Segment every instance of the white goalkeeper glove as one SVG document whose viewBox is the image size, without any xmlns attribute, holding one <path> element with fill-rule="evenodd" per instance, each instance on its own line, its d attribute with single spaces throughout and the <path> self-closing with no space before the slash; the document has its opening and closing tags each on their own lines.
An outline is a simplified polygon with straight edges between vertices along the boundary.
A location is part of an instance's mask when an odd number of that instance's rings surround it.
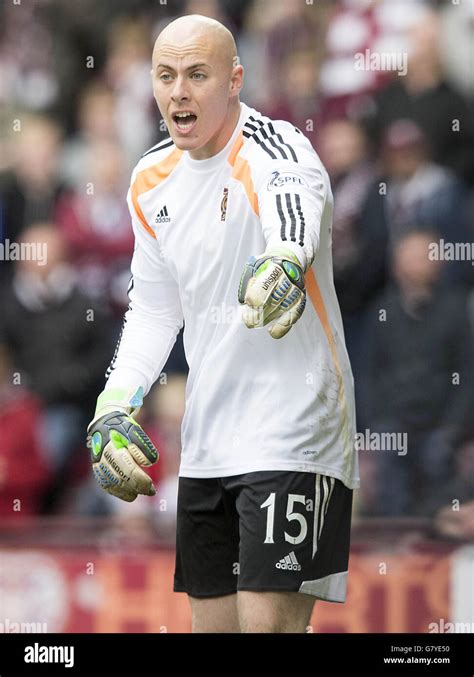
<svg viewBox="0 0 474 677">
<path fill-rule="evenodd" d="M 250 257 L 244 269 L 239 286 L 238 299 L 241 304 L 245 304 L 242 314 L 243 320 L 247 327 L 251 328 L 264 326 L 273 321 L 272 325 L 269 329 L 269 333 L 273 338 L 278 339 L 286 335 L 301 316 L 304 310 L 306 302 L 306 295 L 303 269 L 298 259 L 290 250 L 280 247 L 267 249 L 263 254 Z"/>
<path fill-rule="evenodd" d="M 95 415 L 88 427 L 87 445 L 90 449 L 93 473 L 100 486 L 110 494 L 128 502 L 134 501 L 139 494 L 154 496 L 156 492 L 151 479 L 140 466 L 149 467 L 158 460 L 159 454 L 151 441 L 132 415 L 138 411 L 142 403 L 142 392 L 141 388 L 134 394 L 119 390 L 104 390 L 98 398 Z"/>
</svg>

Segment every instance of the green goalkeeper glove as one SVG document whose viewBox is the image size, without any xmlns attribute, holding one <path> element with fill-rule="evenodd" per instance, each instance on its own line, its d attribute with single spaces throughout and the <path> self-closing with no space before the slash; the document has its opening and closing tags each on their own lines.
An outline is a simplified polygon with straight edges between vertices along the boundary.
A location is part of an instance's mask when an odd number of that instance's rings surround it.
<svg viewBox="0 0 474 677">
<path fill-rule="evenodd" d="M 298 259 L 290 250 L 282 248 L 272 248 L 258 256 L 249 258 L 242 275 L 239 286 L 238 299 L 241 304 L 245 304 L 242 315 L 244 323 L 250 328 L 266 325 L 274 320 L 269 332 L 273 338 L 278 339 L 286 335 L 303 313 L 306 302 L 306 295 L 304 279 L 304 272 Z"/>
<path fill-rule="evenodd" d="M 132 415 L 138 411 L 142 403 L 142 391 L 140 388 L 133 396 L 125 391 L 115 390 L 103 391 L 98 399 L 95 416 L 87 428 L 88 435 L 87 444 L 90 449 L 93 473 L 100 486 L 110 494 L 128 502 L 134 501 L 139 494 L 152 496 L 157 494 L 150 477 L 139 466 L 149 467 L 158 460 L 159 454 L 151 441 Z"/>
</svg>

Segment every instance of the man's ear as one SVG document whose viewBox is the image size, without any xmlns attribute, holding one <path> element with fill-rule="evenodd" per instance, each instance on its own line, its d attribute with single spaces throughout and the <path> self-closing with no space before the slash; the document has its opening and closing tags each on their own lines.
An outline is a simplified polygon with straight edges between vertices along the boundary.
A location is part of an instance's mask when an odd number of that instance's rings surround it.
<svg viewBox="0 0 474 677">
<path fill-rule="evenodd" d="M 243 86 L 244 70 L 242 65 L 237 61 L 237 65 L 233 67 L 231 79 L 230 84 L 230 92 L 231 96 L 235 96 L 239 94 Z M 239 57 L 234 57 L 237 59 Z"/>
</svg>

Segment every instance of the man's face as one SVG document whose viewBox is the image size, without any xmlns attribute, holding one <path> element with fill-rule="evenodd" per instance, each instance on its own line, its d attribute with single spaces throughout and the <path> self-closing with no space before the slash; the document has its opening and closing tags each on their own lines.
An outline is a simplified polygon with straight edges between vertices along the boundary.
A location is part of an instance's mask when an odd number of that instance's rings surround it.
<svg viewBox="0 0 474 677">
<path fill-rule="evenodd" d="M 391 149 L 386 153 L 387 169 L 391 177 L 395 179 L 407 180 L 413 176 L 423 163 L 423 156 L 421 152 L 418 148 L 414 147 L 413 148 L 407 147 L 408 148 Z"/>
<path fill-rule="evenodd" d="M 436 234 L 430 235 L 422 233 L 414 233 L 405 237 L 396 247 L 394 258 L 394 271 L 396 279 L 402 287 L 431 287 L 437 280 L 441 272 L 442 263 L 439 261 L 431 260 L 429 256 L 429 247 L 432 242 L 436 240 Z"/>
<path fill-rule="evenodd" d="M 203 159 L 211 156 L 220 150 L 219 146 L 227 118 L 230 97 L 235 95 L 232 88 L 238 69 L 218 58 L 218 50 L 202 38 L 197 37 L 180 46 L 165 42 L 156 47 L 153 56 L 152 80 L 155 99 L 173 140 L 178 148 L 191 152 L 191 156 L 196 159 Z"/>
</svg>

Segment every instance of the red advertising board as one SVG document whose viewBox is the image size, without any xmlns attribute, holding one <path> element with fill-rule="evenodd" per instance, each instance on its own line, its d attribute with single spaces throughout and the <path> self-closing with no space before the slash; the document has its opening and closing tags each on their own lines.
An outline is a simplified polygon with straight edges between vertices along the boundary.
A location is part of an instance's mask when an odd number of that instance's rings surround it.
<svg viewBox="0 0 474 677">
<path fill-rule="evenodd" d="M 101 552 L 96 549 L 18 548 L 0 550 L 0 617 L 11 623 L 43 623 L 46 632 L 189 632 L 191 627 L 189 602 L 185 594 L 172 592 L 174 554 L 173 550 L 138 549 L 132 553 L 115 552 Z M 367 552 L 354 550 L 351 556 L 348 599 L 345 604 L 317 602 L 308 632 L 428 632 L 430 623 L 450 618 L 450 578 L 452 550 L 433 545 L 420 550 L 395 552 L 380 550 Z"/>
</svg>

